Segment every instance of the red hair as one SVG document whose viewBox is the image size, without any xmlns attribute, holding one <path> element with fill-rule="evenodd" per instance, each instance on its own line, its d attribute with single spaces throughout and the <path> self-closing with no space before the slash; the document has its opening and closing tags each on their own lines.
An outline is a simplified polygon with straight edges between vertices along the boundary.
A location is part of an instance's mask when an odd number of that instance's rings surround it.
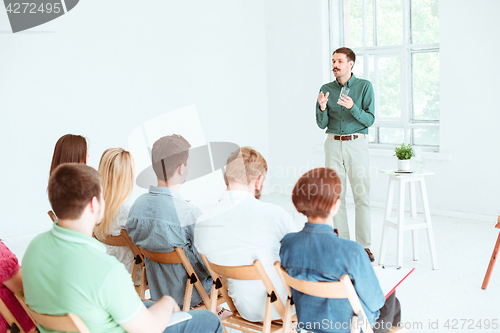
<svg viewBox="0 0 500 333">
<path fill-rule="evenodd" d="M 324 218 L 328 217 L 333 206 L 338 199 L 341 192 L 341 181 L 334 169 L 326 168 L 316 168 L 305 173 L 298 181 L 293 189 L 292 200 L 298 212 L 302 213 L 308 217 L 315 218 L 319 217 Z"/>
</svg>

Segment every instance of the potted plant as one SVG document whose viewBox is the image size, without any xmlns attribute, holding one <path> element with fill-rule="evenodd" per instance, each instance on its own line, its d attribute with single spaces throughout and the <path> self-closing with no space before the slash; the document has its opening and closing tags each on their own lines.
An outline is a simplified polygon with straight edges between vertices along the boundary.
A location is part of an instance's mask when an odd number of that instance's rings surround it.
<svg viewBox="0 0 500 333">
<path fill-rule="evenodd" d="M 398 159 L 398 171 L 411 171 L 411 165 L 410 160 L 412 156 L 414 156 L 412 145 L 409 144 L 407 145 L 402 144 L 400 147 L 396 147 L 394 157 L 395 155 Z"/>
</svg>

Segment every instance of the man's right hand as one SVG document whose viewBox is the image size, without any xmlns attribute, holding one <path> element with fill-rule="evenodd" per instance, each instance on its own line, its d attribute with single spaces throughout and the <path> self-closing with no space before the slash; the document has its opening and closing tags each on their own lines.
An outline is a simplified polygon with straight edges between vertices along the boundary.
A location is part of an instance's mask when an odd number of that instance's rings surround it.
<svg viewBox="0 0 500 333">
<path fill-rule="evenodd" d="M 321 91 L 318 97 L 318 102 L 320 106 L 320 110 L 322 111 L 326 110 L 328 100 L 329 92 L 328 92 L 325 94 Z"/>
</svg>

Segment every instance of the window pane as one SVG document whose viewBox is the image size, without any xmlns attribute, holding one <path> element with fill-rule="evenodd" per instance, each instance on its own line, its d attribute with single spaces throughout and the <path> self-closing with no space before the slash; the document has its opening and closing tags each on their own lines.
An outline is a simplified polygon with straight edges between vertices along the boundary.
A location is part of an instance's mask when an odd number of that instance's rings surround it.
<svg viewBox="0 0 500 333">
<path fill-rule="evenodd" d="M 419 120 L 439 120 L 440 98 L 440 88 L 439 65 L 439 52 L 428 52 L 426 53 L 414 53 L 412 56 L 413 78 L 413 99 L 414 119 Z"/>
<path fill-rule="evenodd" d="M 352 47 L 363 47 L 363 27 L 362 4 L 362 0 L 351 0 L 346 2 L 346 6 L 345 7 L 346 11 L 347 31 L 347 41 L 346 45 Z"/>
<path fill-rule="evenodd" d="M 345 3 L 346 27 L 346 46 L 354 48 L 359 47 L 363 47 L 363 0 L 349 0 Z M 373 46 L 373 9 L 372 0 L 366 2 L 366 30 L 367 46 Z"/>
<path fill-rule="evenodd" d="M 403 43 L 403 23 L 402 0 L 379 0 L 377 3 L 377 46 L 402 45 Z"/>
<path fill-rule="evenodd" d="M 379 142 L 382 143 L 398 144 L 399 145 L 403 143 L 404 143 L 404 132 L 403 128 L 386 128 L 380 127 L 379 130 Z"/>
<path fill-rule="evenodd" d="M 438 146 L 439 144 L 439 129 L 437 128 L 430 128 L 426 129 L 414 129 L 413 132 L 413 141 L 414 145 L 427 145 Z"/>
<path fill-rule="evenodd" d="M 360 54 L 356 54 L 356 60 L 355 64 L 353 68 L 353 74 L 358 78 L 365 78 L 364 73 L 364 61 L 363 54 L 359 53 Z"/>
<path fill-rule="evenodd" d="M 376 141 L 376 137 L 377 127 L 370 127 L 369 130 L 369 143 L 374 143 Z"/>
<path fill-rule="evenodd" d="M 411 4 L 412 32 L 412 44 L 436 43 L 439 42 L 439 0 L 412 0 Z"/>
<path fill-rule="evenodd" d="M 378 110 L 376 110 L 376 114 L 379 119 L 396 119 L 401 117 L 401 84 L 400 77 L 401 73 L 400 64 L 400 56 L 377 56 L 370 56 L 370 79 L 375 88 L 376 94 L 375 98 L 377 102 Z M 374 74 L 378 72 L 378 76 Z"/>
</svg>

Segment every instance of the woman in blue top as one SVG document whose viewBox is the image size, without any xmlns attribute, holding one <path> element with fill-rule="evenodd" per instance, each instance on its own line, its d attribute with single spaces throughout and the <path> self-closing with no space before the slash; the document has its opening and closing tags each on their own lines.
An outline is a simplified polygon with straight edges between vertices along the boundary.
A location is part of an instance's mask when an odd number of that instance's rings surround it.
<svg viewBox="0 0 500 333">
<path fill-rule="evenodd" d="M 375 333 L 398 332 L 406 332 L 405 327 L 399 327 L 401 316 L 400 305 L 394 293 L 386 300 L 364 249 L 359 243 L 337 237 L 330 223 L 331 219 L 337 212 L 340 206 L 341 183 L 336 171 L 328 168 L 318 168 L 309 171 L 299 179 L 293 190 L 292 201 L 299 212 L 307 216 L 308 220 L 302 231 L 286 235 L 282 241 L 280 256 L 282 265 L 292 277 L 302 280 L 315 281 L 339 281 L 341 276 L 347 274 L 351 279 L 368 319 L 373 325 Z M 293 297 L 297 312 L 299 324 L 298 328 L 318 333 L 329 332 L 350 332 L 350 321 L 354 315 L 348 299 L 336 299 L 320 298 L 300 293 L 292 289 Z"/>
</svg>

